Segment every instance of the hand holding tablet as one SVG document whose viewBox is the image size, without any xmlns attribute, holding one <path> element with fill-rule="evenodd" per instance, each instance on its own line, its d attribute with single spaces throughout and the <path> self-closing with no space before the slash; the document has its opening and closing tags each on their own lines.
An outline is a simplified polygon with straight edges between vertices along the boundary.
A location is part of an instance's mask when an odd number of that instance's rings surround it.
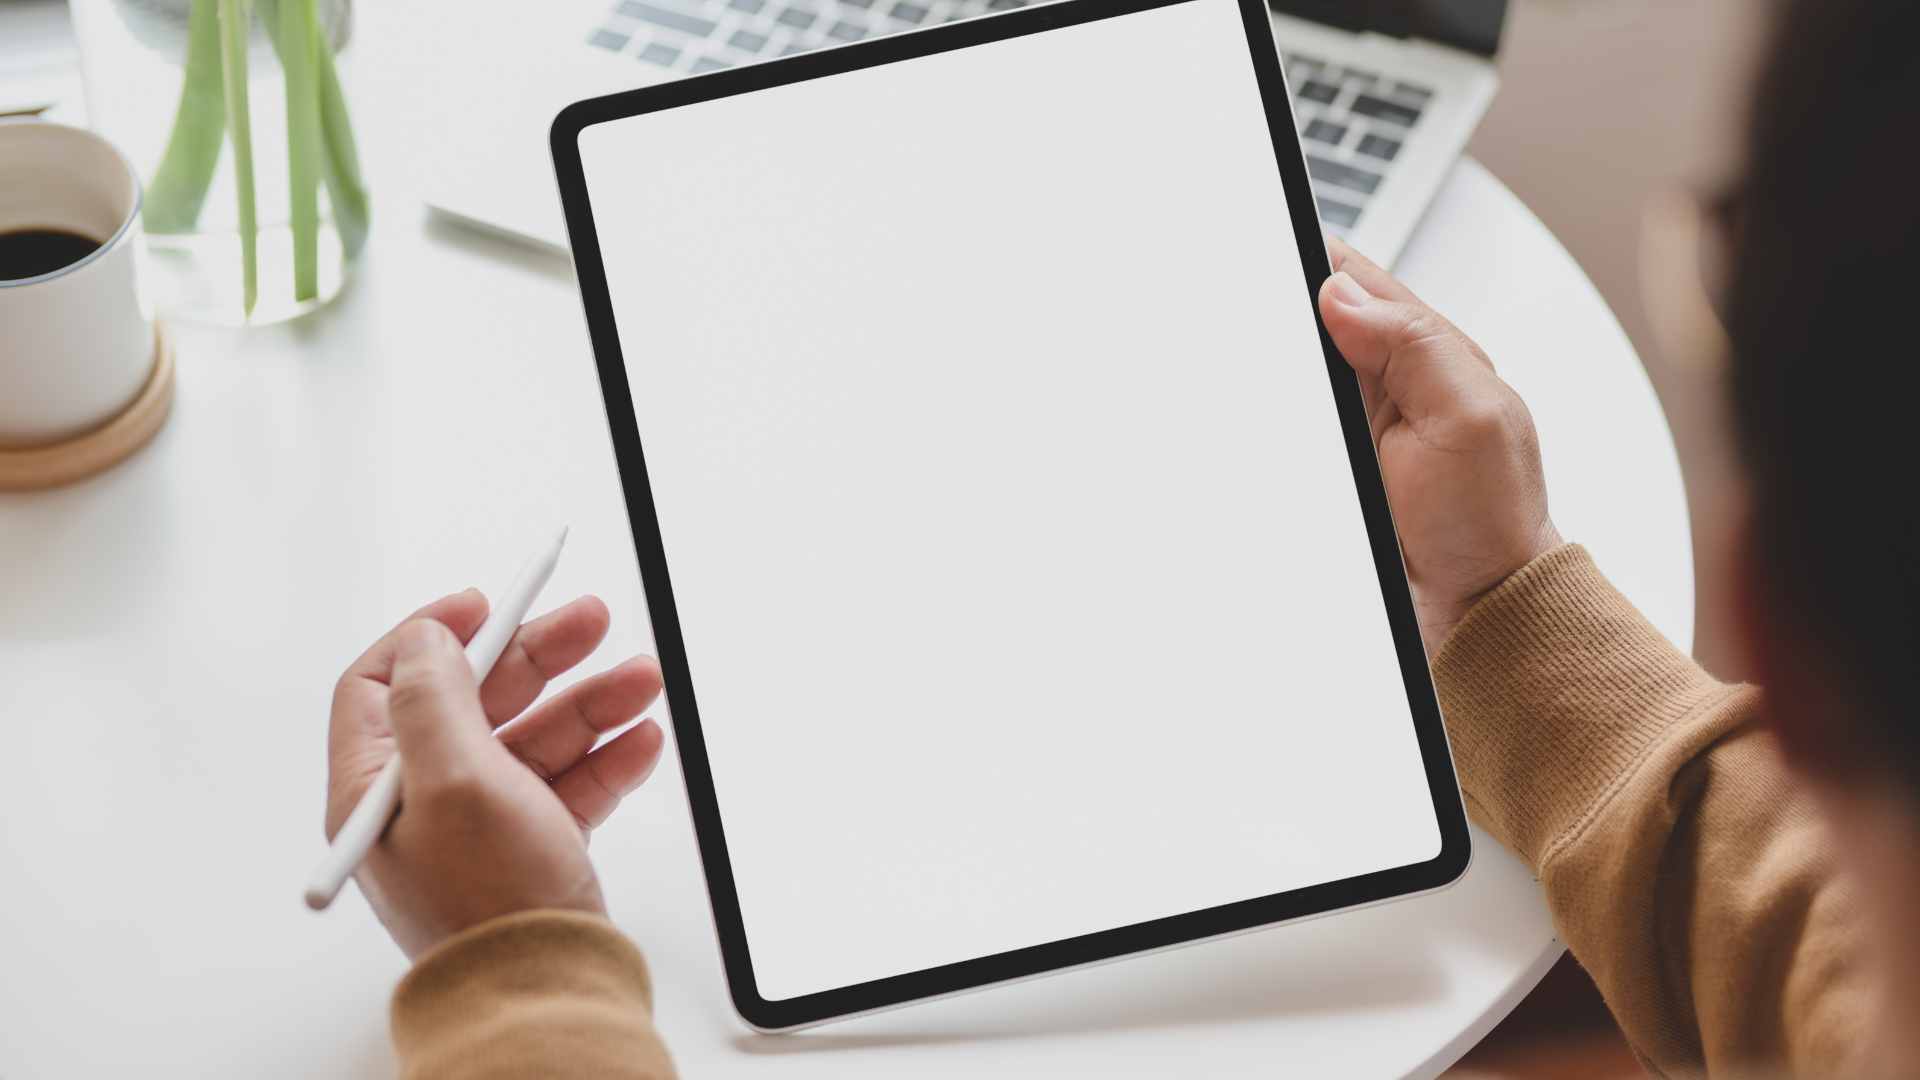
<svg viewBox="0 0 1920 1080">
<path fill-rule="evenodd" d="M 1320 289 L 1320 309 L 1333 341 L 1358 374 L 1405 551 L 1408 575 L 1415 589 L 1422 634 L 1430 656 L 1478 599 L 1534 558 L 1563 543 L 1549 513 L 1538 440 L 1527 405 L 1495 371 L 1484 350 L 1394 278 L 1337 239 L 1328 240 L 1335 274 Z"/>
<path fill-rule="evenodd" d="M 1263 6 L 1251 0 L 1124 0 L 1118 4 L 1062 3 L 580 103 L 555 122 L 556 164 L 733 1000 L 749 1024 L 781 1029 L 1429 890 L 1465 870 L 1469 841 L 1358 383 L 1316 319 L 1315 293 L 1330 273 Z M 1141 797 L 1169 777 L 1192 779 L 1178 799 Z"/>
</svg>

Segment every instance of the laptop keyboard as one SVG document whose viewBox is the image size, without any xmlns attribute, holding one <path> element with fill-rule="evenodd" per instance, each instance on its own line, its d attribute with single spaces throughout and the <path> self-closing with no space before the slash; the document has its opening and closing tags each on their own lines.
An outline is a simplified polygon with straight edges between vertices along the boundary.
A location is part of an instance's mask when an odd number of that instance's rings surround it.
<svg viewBox="0 0 1920 1080">
<path fill-rule="evenodd" d="M 1332 232 L 1343 236 L 1359 222 L 1370 200 L 1377 193 L 1433 96 L 1431 88 L 1358 68 L 1337 66 L 1307 55 L 1288 53 L 1282 61 L 1295 99 L 1295 110 L 1323 224 Z"/>
<path fill-rule="evenodd" d="M 618 0 L 598 27 L 589 34 L 587 44 L 679 74 L 695 75 L 893 33 L 1025 6 L 1028 0 Z M 1337 66 L 1308 55 L 1288 53 L 1284 61 L 1322 221 L 1329 231 L 1343 236 L 1358 224 L 1434 94 L 1429 88 L 1357 68 Z"/>
</svg>

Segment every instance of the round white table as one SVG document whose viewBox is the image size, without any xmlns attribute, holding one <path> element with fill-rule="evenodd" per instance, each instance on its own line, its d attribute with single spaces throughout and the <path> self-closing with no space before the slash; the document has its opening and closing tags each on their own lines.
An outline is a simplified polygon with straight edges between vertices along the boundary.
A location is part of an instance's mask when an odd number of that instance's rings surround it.
<svg viewBox="0 0 1920 1080">
<path fill-rule="evenodd" d="M 546 528 L 569 521 L 574 534 L 546 601 L 597 591 L 616 612 L 612 636 L 588 668 L 652 647 L 579 301 L 565 261 L 456 227 L 423 211 L 408 181 L 408 110 L 398 99 L 361 112 L 378 198 L 375 238 L 358 277 L 331 307 L 294 324 L 243 331 L 180 326 L 177 411 L 153 444 L 105 476 L 50 494 L 0 496 L 0 891 L 0 1076 L 382 1076 L 392 1072 L 385 1004 L 405 964 L 353 889 L 323 917 L 302 908 L 299 888 L 321 848 L 324 728 L 332 679 L 361 647 L 420 602 L 472 584 L 495 590 Z M 646 949 L 657 983 L 657 1020 L 685 1074 L 831 1077 L 1014 1074 L 1432 1076 L 1451 1064 L 1521 1000 L 1563 951 L 1529 872 L 1482 834 L 1466 879 L 1436 895 L 780 1037 L 749 1034 L 728 1005 L 678 769 L 670 758 L 595 839 L 612 917 Z M 1591 284 L 1539 222 L 1477 163 L 1462 163 L 1400 266 L 1404 278 L 1485 345 L 1536 413 L 1557 519 L 1671 638 L 1691 639 L 1693 589 L 1682 481 L 1667 425 L 1631 346 Z M 382 65 L 404 66 L 403 46 L 362 58 L 363 104 Z"/>
</svg>

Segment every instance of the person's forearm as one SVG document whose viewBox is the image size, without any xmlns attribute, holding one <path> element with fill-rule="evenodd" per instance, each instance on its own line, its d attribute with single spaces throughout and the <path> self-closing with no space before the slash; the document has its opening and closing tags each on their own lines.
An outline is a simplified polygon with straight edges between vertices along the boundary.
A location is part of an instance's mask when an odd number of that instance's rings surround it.
<svg viewBox="0 0 1920 1080">
<path fill-rule="evenodd" d="M 496 919 L 456 935 L 422 957 L 395 992 L 391 1011 L 394 1043 L 405 1080 L 545 1076 L 663 1080 L 674 1075 L 673 1065 L 651 1022 L 651 983 L 638 949 L 602 918 L 573 912 L 536 911 Z"/>
<path fill-rule="evenodd" d="M 1441 647 L 1432 662 L 1464 793 L 1475 820 L 1529 863 L 1544 885 L 1557 928 L 1575 956 L 1590 971 L 1633 1046 L 1656 1070 L 1673 1075 L 1783 1064 L 1797 1073 L 1843 1074 L 1866 1048 L 1855 913 L 1850 891 L 1836 875 L 1820 825 L 1786 774 L 1769 735 L 1756 723 L 1758 697 L 1752 690 L 1719 684 L 1657 633 L 1600 574 L 1582 548 L 1570 545 L 1542 556 L 1480 602 Z"/>
</svg>

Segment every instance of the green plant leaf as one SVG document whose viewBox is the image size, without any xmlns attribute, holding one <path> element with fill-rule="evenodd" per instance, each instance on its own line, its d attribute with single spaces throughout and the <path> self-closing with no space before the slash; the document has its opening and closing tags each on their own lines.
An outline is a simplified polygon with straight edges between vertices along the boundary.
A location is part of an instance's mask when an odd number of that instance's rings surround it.
<svg viewBox="0 0 1920 1080">
<path fill-rule="evenodd" d="M 279 7 L 273 28 L 284 75 L 288 146 L 290 215 L 294 262 L 294 299 L 301 302 L 318 296 L 318 192 L 322 146 L 318 65 L 319 37 L 314 0 L 285 0 L 280 4 L 262 5 Z"/>
<path fill-rule="evenodd" d="M 336 225 L 340 232 L 346 257 L 351 258 L 359 254 L 364 246 L 370 223 L 369 199 L 360 171 L 355 140 L 346 102 L 330 48 L 322 40 L 318 52 L 320 83 L 320 115 L 326 147 L 326 171 L 324 176 Z"/>
<path fill-rule="evenodd" d="M 218 11 L 215 0 L 192 0 L 182 90 L 168 144 L 145 194 L 143 218 L 150 233 L 186 232 L 195 225 L 216 171 L 225 130 L 225 110 Z"/>
<path fill-rule="evenodd" d="M 350 116 L 329 40 L 324 31 L 318 33 L 317 64 L 319 77 L 320 117 L 324 152 L 322 177 L 346 258 L 356 257 L 364 247 L 370 225 L 370 201 L 361 174 Z M 290 0 L 262 0 L 258 12 L 278 51 L 281 40 L 278 28 L 281 4 Z"/>
<path fill-rule="evenodd" d="M 226 110 L 234 154 L 234 169 L 238 203 L 239 237 L 242 249 L 243 277 L 243 311 L 249 317 L 256 303 L 258 291 L 257 216 L 248 95 L 248 41 L 251 5 L 245 0 L 218 0 L 223 82 Z"/>
</svg>

